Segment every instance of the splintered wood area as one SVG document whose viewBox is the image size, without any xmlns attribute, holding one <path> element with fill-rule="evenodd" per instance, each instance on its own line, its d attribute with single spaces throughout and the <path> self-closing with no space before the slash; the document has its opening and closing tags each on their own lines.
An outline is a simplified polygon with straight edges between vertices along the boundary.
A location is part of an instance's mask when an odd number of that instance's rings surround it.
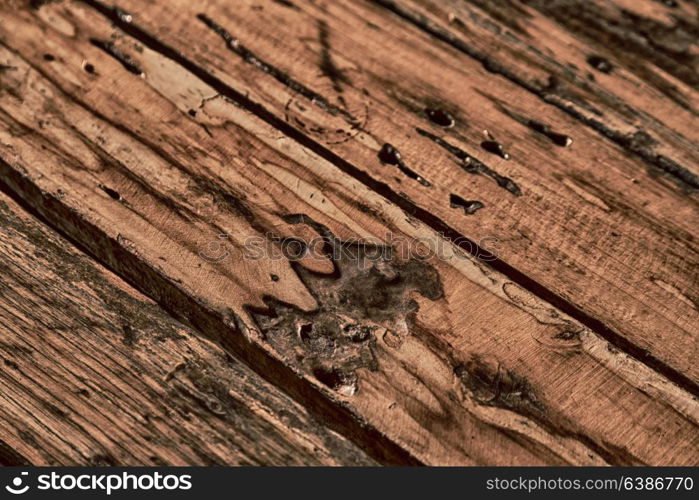
<svg viewBox="0 0 699 500">
<path fill-rule="evenodd" d="M 15 464 L 544 465 L 699 465 L 699 4 L 693 1 L 619 0 L 259 0 L 51 1 L 7 0 L 0 10 L 0 464 Z"/>
</svg>

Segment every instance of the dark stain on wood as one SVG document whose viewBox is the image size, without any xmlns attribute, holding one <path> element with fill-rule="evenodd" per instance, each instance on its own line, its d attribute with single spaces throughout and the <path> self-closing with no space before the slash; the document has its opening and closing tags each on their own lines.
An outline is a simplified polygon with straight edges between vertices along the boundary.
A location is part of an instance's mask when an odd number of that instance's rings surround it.
<svg viewBox="0 0 699 500">
<path fill-rule="evenodd" d="M 14 66 L 1 63 L 0 64 L 0 73 L 2 73 L 6 71 L 12 71 L 17 70 L 17 67 Z"/>
<path fill-rule="evenodd" d="M 646 66 L 645 61 L 650 62 L 690 86 L 696 87 L 699 83 L 699 76 L 693 68 L 697 56 L 691 54 L 690 47 L 699 33 L 699 27 L 690 21 L 676 18 L 674 24 L 668 26 L 654 19 L 641 16 L 619 7 L 613 12 L 585 0 L 558 0 L 551 2 L 544 0 L 528 0 L 527 3 L 571 31 L 594 44 L 608 47 L 613 50 L 616 58 L 638 75 L 677 102 L 686 106 L 686 101 L 674 86 Z M 643 60 L 645 64 L 639 64 L 638 60 Z"/>
<path fill-rule="evenodd" d="M 492 0 L 470 0 L 470 2 L 476 5 L 484 11 L 488 13 L 491 17 L 514 31 L 522 35 L 528 35 L 527 31 L 521 26 L 520 20 L 530 18 L 531 14 L 523 7 L 518 5 L 514 2 L 506 1 L 493 2 Z"/>
<path fill-rule="evenodd" d="M 130 324 L 127 324 L 122 325 L 122 330 L 123 334 L 122 339 L 123 344 L 130 347 L 134 346 L 138 339 L 138 335 Z"/>
<path fill-rule="evenodd" d="M 295 271 L 319 304 L 315 310 L 306 312 L 270 297 L 266 297 L 267 310 L 249 310 L 261 332 L 274 349 L 293 365 L 316 377 L 320 382 L 345 395 L 351 395 L 359 390 L 360 381 L 357 371 L 361 369 L 376 370 L 378 366 L 374 351 L 378 336 L 389 330 L 395 335 L 405 335 L 409 332 L 395 333 L 401 331 L 401 325 L 407 324 L 410 329 L 419 305 L 410 296 L 415 292 L 430 300 L 439 300 L 443 295 L 441 280 L 436 270 L 425 262 L 415 259 L 401 261 L 393 255 L 393 248 L 361 242 L 344 242 L 338 239 L 324 226 L 303 215 L 293 215 L 286 218 L 289 223 L 307 225 L 315 230 L 322 239 L 326 257 L 332 258 L 334 272 L 328 275 L 311 272 L 298 263 L 293 264 Z"/>
<path fill-rule="evenodd" d="M 562 79 L 557 76 L 551 75 L 547 78 L 546 84 L 541 84 L 540 89 L 542 94 L 550 96 L 554 95 L 571 102 L 580 107 L 590 112 L 599 117 L 604 116 L 604 113 L 592 105 Z"/>
<path fill-rule="evenodd" d="M 63 0 L 29 0 L 29 4 L 30 8 L 37 10 L 46 5 L 52 3 L 59 3 Z"/>
<path fill-rule="evenodd" d="M 677 1 L 675 0 L 655 0 L 655 1 L 664 5 L 671 8 L 677 8 L 679 5 Z"/>
<path fill-rule="evenodd" d="M 639 460 L 627 451 L 606 442 L 599 443 L 585 434 L 572 422 L 548 408 L 526 378 L 502 365 L 498 360 L 474 354 L 468 360 L 455 366 L 454 373 L 472 399 L 479 405 L 491 406 L 511 411 L 530 419 L 552 434 L 576 440 L 601 457 L 610 465 L 643 465 Z"/>
<path fill-rule="evenodd" d="M 0 440 L 0 466 L 6 467 L 19 466 L 26 467 L 32 465 L 27 459 L 3 441 Z"/>
<path fill-rule="evenodd" d="M 527 380 L 511 371 L 504 368 L 497 362 L 492 362 L 474 354 L 468 361 L 455 367 L 454 372 L 464 386 L 480 404 L 490 405 L 511 410 L 524 415 L 536 415 L 540 419 L 544 417 L 546 410 L 535 394 Z"/>
<path fill-rule="evenodd" d="M 322 20 L 318 21 L 319 40 L 321 47 L 321 54 L 320 69 L 332 82 L 334 90 L 338 93 L 343 93 L 343 85 L 351 85 L 351 81 L 336 65 L 332 57 L 331 48 L 329 38 L 329 31 L 327 23 Z"/>
</svg>

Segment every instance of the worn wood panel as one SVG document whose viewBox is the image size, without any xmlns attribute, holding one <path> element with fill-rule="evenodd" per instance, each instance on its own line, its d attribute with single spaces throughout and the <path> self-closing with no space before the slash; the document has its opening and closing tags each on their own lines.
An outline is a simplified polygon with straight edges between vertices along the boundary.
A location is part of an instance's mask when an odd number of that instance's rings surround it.
<svg viewBox="0 0 699 500">
<path fill-rule="evenodd" d="M 507 78 L 540 97 L 543 101 L 558 107 L 658 168 L 674 174 L 690 189 L 699 188 L 699 159 L 697 147 L 698 62 L 696 55 L 699 33 L 697 5 L 687 2 L 677 2 L 673 5 L 655 0 L 584 1 L 580 0 L 506 0 L 501 2 L 448 0 L 439 2 L 430 0 L 374 0 L 379 4 L 481 62 L 492 71 Z"/>
<path fill-rule="evenodd" d="M 667 176 L 554 106 L 543 105 L 538 96 L 493 73 L 476 60 L 435 39 L 379 6 L 364 1 L 294 2 L 292 7 L 276 2 L 176 2 L 167 9 L 157 2 L 147 4 L 126 0 L 119 4 L 130 12 L 122 26 L 147 42 L 149 33 L 181 53 L 200 69 L 231 85 L 244 99 L 263 104 L 264 110 L 300 132 L 344 169 L 433 227 L 455 239 L 465 237 L 498 255 L 494 266 L 696 393 L 699 367 L 691 361 L 697 354 L 699 324 L 696 233 L 699 223 L 696 191 L 686 192 L 687 184 Z M 195 121 L 207 121 L 207 100 L 191 103 Z M 510 160 L 503 159 L 482 131 L 488 130 L 502 145 Z M 392 144 L 401 158 L 381 153 L 383 144 Z M 447 129 L 434 122 L 448 123 L 442 111 L 454 119 L 454 125 Z M 565 136 L 573 138 L 571 147 L 563 147 Z M 105 8 L 104 12 L 120 23 L 118 16 Z"/>
<path fill-rule="evenodd" d="M 240 107 L 179 64 L 124 35 L 89 7 L 70 3 L 42 7 L 42 14 L 26 10 L 3 12 L 1 62 L 10 69 L 0 74 L 1 174 L 8 186 L 50 221 L 171 311 L 241 357 L 369 452 L 386 462 L 461 463 L 555 463 L 697 463 L 697 399 L 454 245 L 313 152 Z M 274 250 L 290 238 L 309 239 L 321 234 L 326 242 L 295 264 L 286 258 L 245 259 L 246 242 L 261 237 Z M 397 252 L 405 242 L 440 250 L 427 259 L 370 261 L 371 252 L 392 242 Z M 358 238 L 375 244 L 331 260 L 326 253 Z"/>
<path fill-rule="evenodd" d="M 161 309 L 23 211 L 5 195 L 0 195 L 0 358 L 0 440 L 22 458 L 1 455 L 3 465 L 144 465 L 233 465 L 237 464 L 318 465 L 369 465 L 374 463 L 362 451 L 309 416 L 308 412 L 239 361 L 167 315 Z"/>
</svg>

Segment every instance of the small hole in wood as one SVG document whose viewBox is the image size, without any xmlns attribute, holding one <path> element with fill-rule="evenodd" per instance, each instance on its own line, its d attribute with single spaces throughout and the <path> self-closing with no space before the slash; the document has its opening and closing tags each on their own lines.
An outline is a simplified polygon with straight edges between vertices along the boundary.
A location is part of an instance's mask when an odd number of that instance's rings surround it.
<svg viewBox="0 0 699 500">
<path fill-rule="evenodd" d="M 443 110 L 439 109 L 427 109 L 426 113 L 429 119 L 435 124 L 446 128 L 453 127 L 455 122 L 454 118 L 450 114 Z"/>
<path fill-rule="evenodd" d="M 336 369 L 329 369 L 322 367 L 317 367 L 313 369 L 313 376 L 320 382 L 331 389 L 345 395 L 350 396 L 356 393 L 358 389 L 358 383 L 356 375 L 349 373 L 344 373 Z"/>
<path fill-rule="evenodd" d="M 307 342 L 310 340 L 312 331 L 314 326 L 310 323 L 307 323 L 299 325 L 298 332 L 300 338 L 303 342 Z"/>
<path fill-rule="evenodd" d="M 118 201 L 121 200 L 121 195 L 115 190 L 109 187 L 104 185 L 100 185 L 99 187 L 108 195 L 113 199 Z"/>
</svg>

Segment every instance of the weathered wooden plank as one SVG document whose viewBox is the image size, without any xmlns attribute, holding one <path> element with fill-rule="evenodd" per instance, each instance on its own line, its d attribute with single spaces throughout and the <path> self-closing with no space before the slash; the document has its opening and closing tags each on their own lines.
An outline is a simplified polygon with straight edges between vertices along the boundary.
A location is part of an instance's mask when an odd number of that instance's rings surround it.
<svg viewBox="0 0 699 500">
<path fill-rule="evenodd" d="M 177 62 L 116 31 L 104 18 L 81 4 L 43 6 L 40 14 L 24 10 L 3 12 L 1 61 L 11 69 L 0 74 L 1 174 L 7 185 L 50 221 L 171 311 L 237 354 L 383 461 L 439 463 L 697 463 L 697 402 L 694 397 L 455 246 L 319 156 L 240 107 Z M 252 241 L 263 242 L 270 251 L 301 237 L 307 242 L 319 234 L 327 238 L 298 264 L 282 256 L 244 259 Z M 382 251 L 391 242 L 397 254 L 409 244 L 433 252 L 428 259 L 369 259 L 377 248 L 352 245 L 331 260 L 326 253 L 358 239 L 374 242 Z"/>
<path fill-rule="evenodd" d="M 105 7 L 102 11 L 147 43 L 148 32 L 178 51 L 202 72 L 235 88 L 240 102 L 262 104 L 255 112 L 266 113 L 303 133 L 321 153 L 357 177 L 434 228 L 456 239 L 465 236 L 498 255 L 493 266 L 696 393 L 699 368 L 686 353 L 697 353 L 699 323 L 696 232 L 699 225 L 696 191 L 689 193 L 624 150 L 555 107 L 543 105 L 539 97 L 488 71 L 483 65 L 450 46 L 439 42 L 383 9 L 366 2 L 294 2 L 294 8 L 274 2 L 208 2 L 205 7 L 182 1 L 169 6 L 126 0 L 120 3 L 137 21 L 126 24 Z M 207 122 L 207 101 L 190 102 L 197 122 Z M 493 141 L 483 136 L 484 129 L 495 136 L 511 159 L 502 159 Z M 400 151 L 400 159 L 379 153 L 387 142 Z M 567 135 L 575 142 L 563 148 Z"/>
<path fill-rule="evenodd" d="M 674 5 L 652 0 L 585 1 L 581 0 L 506 0 L 501 2 L 448 0 L 438 2 L 431 0 L 372 0 L 484 64 L 489 70 L 501 75 L 563 110 L 658 168 L 678 177 L 678 181 L 694 189 L 699 188 L 699 153 L 697 146 L 698 61 L 694 54 L 699 32 L 697 22 L 697 6 L 687 2 Z"/>
<path fill-rule="evenodd" d="M 4 195 L 0 195 L 0 439 L 9 451 L 0 453 L 2 465 L 183 465 L 266 464 L 289 465 L 366 465 L 375 463 L 351 443 L 317 423 L 307 411 L 240 362 L 187 327 L 167 316 L 159 307 L 74 248 L 70 244 L 26 213 Z"/>
</svg>

